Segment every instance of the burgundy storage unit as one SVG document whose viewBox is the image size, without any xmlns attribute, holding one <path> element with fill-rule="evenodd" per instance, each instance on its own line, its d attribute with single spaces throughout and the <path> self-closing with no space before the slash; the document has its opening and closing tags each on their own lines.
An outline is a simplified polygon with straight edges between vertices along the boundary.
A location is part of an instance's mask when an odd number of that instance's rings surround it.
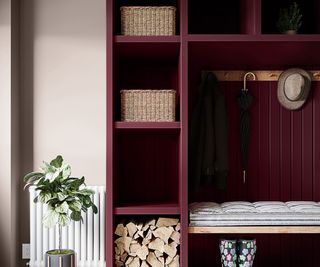
<svg viewBox="0 0 320 267">
<path fill-rule="evenodd" d="M 318 0 L 297 1 L 304 13 L 304 23 L 300 34 L 290 36 L 276 33 L 277 10 L 291 2 L 286 0 L 234 0 L 230 1 L 194 0 L 107 0 L 107 164 L 106 243 L 107 267 L 114 266 L 114 232 L 116 223 L 124 217 L 169 215 L 181 220 L 180 267 L 219 266 L 218 240 L 222 236 L 242 237 L 242 234 L 188 234 L 188 204 L 195 201 L 213 201 L 220 202 L 234 200 L 256 201 L 261 200 L 307 200 L 320 201 L 320 81 L 312 82 L 312 92 L 305 106 L 300 111 L 288 111 L 279 104 L 276 94 L 277 81 L 248 82 L 248 87 L 254 97 L 254 103 L 251 110 L 252 120 L 247 184 L 242 183 L 238 133 L 238 109 L 235 99 L 242 86 L 242 82 L 220 82 L 225 93 L 229 127 L 229 153 L 230 171 L 227 191 L 222 192 L 209 187 L 203 188 L 197 193 L 188 193 L 188 126 L 195 103 L 202 70 L 284 70 L 291 67 L 299 67 L 308 70 L 320 70 L 320 5 Z M 317 250 L 320 245 L 320 234 L 250 234 L 257 238 L 258 250 L 254 266 L 260 267 L 281 266 L 305 266 L 318 267 Z M 120 122 L 120 90 L 129 88 L 150 89 L 164 89 L 173 88 L 176 92 L 176 121 L 159 123 L 149 122 Z M 120 36 L 120 9 L 122 5 L 169 5 L 177 7 L 177 36 Z"/>
</svg>

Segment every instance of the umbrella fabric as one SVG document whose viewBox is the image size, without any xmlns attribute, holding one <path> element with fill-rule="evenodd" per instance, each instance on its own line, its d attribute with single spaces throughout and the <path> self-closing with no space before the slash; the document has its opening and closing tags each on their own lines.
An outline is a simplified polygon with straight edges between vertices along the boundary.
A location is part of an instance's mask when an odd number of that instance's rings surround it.
<svg viewBox="0 0 320 267">
<path fill-rule="evenodd" d="M 212 184 L 221 189 L 225 189 L 228 172 L 228 144 L 227 119 L 225 105 L 224 94 L 219 88 L 217 79 L 211 72 L 203 72 L 201 84 L 199 90 L 199 96 L 192 117 L 189 129 L 189 187 L 190 191 L 196 191 L 202 184 Z"/>
<path fill-rule="evenodd" d="M 241 92 L 237 99 L 238 106 L 240 107 L 240 144 L 241 160 L 243 171 L 247 171 L 248 161 L 248 153 L 249 141 L 250 119 L 250 114 L 249 110 L 252 104 L 253 98 L 253 97 L 249 92 L 248 90 L 241 90 Z"/>
</svg>

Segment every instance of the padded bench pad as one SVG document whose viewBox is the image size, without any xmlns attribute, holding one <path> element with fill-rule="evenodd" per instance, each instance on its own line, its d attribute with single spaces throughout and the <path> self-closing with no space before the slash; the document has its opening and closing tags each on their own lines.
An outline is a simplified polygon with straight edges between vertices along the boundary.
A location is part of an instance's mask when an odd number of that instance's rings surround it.
<svg viewBox="0 0 320 267">
<path fill-rule="evenodd" d="M 236 201 L 234 202 L 227 202 L 220 204 L 213 202 L 196 202 L 189 205 L 190 222 L 190 226 L 197 226 L 201 227 L 212 226 L 245 226 L 292 225 L 320 225 L 320 203 L 311 201 L 291 201 L 287 202 L 271 201 L 250 202 L 240 201 Z"/>
</svg>

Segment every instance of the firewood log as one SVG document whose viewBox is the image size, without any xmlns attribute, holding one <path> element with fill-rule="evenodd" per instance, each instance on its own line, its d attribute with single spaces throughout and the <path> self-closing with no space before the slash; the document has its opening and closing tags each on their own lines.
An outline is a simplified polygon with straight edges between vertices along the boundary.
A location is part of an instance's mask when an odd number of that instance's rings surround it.
<svg viewBox="0 0 320 267">
<path fill-rule="evenodd" d="M 135 257 L 128 265 L 128 267 L 140 267 L 140 261 L 138 257 Z"/>
<path fill-rule="evenodd" d="M 162 254 L 164 251 L 164 246 L 165 244 L 163 240 L 159 238 L 157 238 L 155 239 L 148 244 L 148 248 L 152 250 L 156 250 L 161 252 Z"/>
<path fill-rule="evenodd" d="M 156 257 L 154 253 L 155 252 L 150 252 L 147 257 L 147 262 L 153 267 L 163 267 L 161 263 Z"/>
<path fill-rule="evenodd" d="M 155 226 L 156 222 L 156 220 L 154 219 L 151 220 L 146 222 L 142 228 L 142 231 L 146 231 L 150 226 Z"/>
<path fill-rule="evenodd" d="M 167 245 L 168 243 L 168 241 L 173 231 L 174 230 L 172 230 L 167 227 L 160 227 L 158 228 L 153 231 L 153 235 L 156 237 L 158 237 L 163 240 Z"/>
<path fill-rule="evenodd" d="M 125 225 L 121 224 L 118 224 L 115 231 L 115 234 L 119 236 L 127 236 L 128 232 L 127 228 L 123 226 Z"/>
<path fill-rule="evenodd" d="M 131 237 L 133 237 L 137 230 L 138 230 L 137 226 L 132 222 L 129 222 L 126 226 L 126 227 L 128 231 L 128 235 Z"/>
<path fill-rule="evenodd" d="M 178 244 L 180 244 L 180 233 L 176 231 L 173 231 L 170 237 L 170 239 L 171 239 Z"/>
<path fill-rule="evenodd" d="M 157 227 L 161 227 L 176 226 L 178 224 L 179 220 L 180 219 L 170 218 L 164 218 L 160 217 L 157 222 L 156 225 Z"/>
<path fill-rule="evenodd" d="M 178 244 L 174 242 L 169 243 L 171 244 L 166 244 L 164 247 L 164 252 L 169 256 L 173 258 L 176 256 L 177 252 L 177 248 Z"/>
<path fill-rule="evenodd" d="M 121 250 L 121 245 L 119 247 L 119 244 L 121 244 L 125 245 L 123 247 L 126 252 L 129 253 L 130 253 L 130 246 L 132 239 L 131 237 L 121 237 L 115 240 L 116 245 L 117 244 L 119 249 Z"/>
<path fill-rule="evenodd" d="M 176 255 L 173 259 L 170 264 L 167 265 L 170 267 L 179 267 L 179 255 Z"/>
<path fill-rule="evenodd" d="M 146 260 L 149 253 L 150 252 L 148 248 L 146 247 L 148 246 L 142 245 L 137 251 L 136 253 L 138 258 L 139 257 L 142 260 Z"/>
</svg>

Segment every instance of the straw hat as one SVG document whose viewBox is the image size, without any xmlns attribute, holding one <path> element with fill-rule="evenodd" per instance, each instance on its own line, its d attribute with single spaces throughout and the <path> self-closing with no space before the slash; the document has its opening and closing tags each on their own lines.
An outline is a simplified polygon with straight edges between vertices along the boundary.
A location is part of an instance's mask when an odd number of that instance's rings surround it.
<svg viewBox="0 0 320 267">
<path fill-rule="evenodd" d="M 312 78 L 310 74 L 306 71 L 302 69 L 296 68 L 291 68 L 281 73 L 278 82 L 277 96 L 279 101 L 282 106 L 290 110 L 295 110 L 301 108 L 305 102 L 307 98 L 310 91 Z"/>
</svg>

